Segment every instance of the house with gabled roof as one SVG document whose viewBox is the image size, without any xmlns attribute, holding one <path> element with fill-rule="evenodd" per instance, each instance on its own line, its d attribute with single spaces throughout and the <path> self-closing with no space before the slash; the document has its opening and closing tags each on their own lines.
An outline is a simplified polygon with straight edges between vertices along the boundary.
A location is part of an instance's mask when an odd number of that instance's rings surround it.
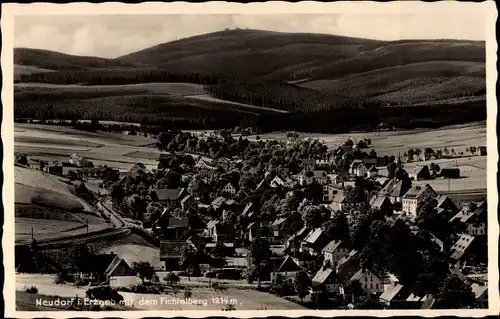
<svg viewBox="0 0 500 319">
<path fill-rule="evenodd" d="M 421 166 L 417 166 L 409 173 L 409 177 L 416 181 L 421 180 L 431 179 L 431 174 L 428 166 L 427 165 L 423 165 Z"/>
<path fill-rule="evenodd" d="M 460 178 L 460 169 L 457 167 L 442 167 L 438 174 L 440 177 L 451 178 Z"/>
<path fill-rule="evenodd" d="M 181 259 L 182 254 L 181 253 L 184 246 L 187 245 L 192 246 L 194 250 L 196 248 L 186 241 L 161 241 L 160 246 L 160 261 L 165 262 L 165 271 L 179 270 L 179 262 Z"/>
<path fill-rule="evenodd" d="M 255 191 L 269 189 L 271 187 L 268 181 L 264 178 L 256 187 Z"/>
<path fill-rule="evenodd" d="M 164 207 L 179 207 L 181 201 L 188 192 L 183 188 L 175 188 L 173 189 L 157 189 L 151 192 L 151 197 L 153 201 L 157 201 L 161 203 Z"/>
<path fill-rule="evenodd" d="M 439 195 L 437 198 L 437 208 L 442 210 L 442 212 L 455 214 L 459 212 L 458 208 L 454 202 L 449 196 L 445 195 Z"/>
<path fill-rule="evenodd" d="M 412 217 L 416 217 L 417 213 L 417 208 L 420 203 L 428 198 L 437 198 L 438 194 L 434 190 L 429 184 L 422 185 L 420 184 L 415 184 L 406 192 L 402 198 L 402 206 L 403 212 L 412 216 Z"/>
<path fill-rule="evenodd" d="M 401 201 L 402 196 L 406 193 L 407 189 L 406 190 L 403 184 L 403 181 L 396 179 L 392 179 L 388 181 L 388 182 L 384 187 L 379 193 L 379 196 L 384 196 L 389 197 L 392 203 L 398 202 L 402 202 Z"/>
<path fill-rule="evenodd" d="M 289 237 L 285 242 L 285 246 L 288 247 L 292 246 L 295 243 L 299 243 L 309 234 L 310 230 L 311 229 L 306 226 L 305 226 Z"/>
<path fill-rule="evenodd" d="M 361 284 L 361 288 L 368 294 L 375 294 L 380 293 L 384 291 L 382 280 L 375 274 L 370 270 L 366 268 L 360 268 L 350 279 L 351 282 L 356 280 Z"/>
<path fill-rule="evenodd" d="M 346 243 L 338 240 L 331 240 L 322 250 L 322 252 L 324 256 L 324 260 L 326 261 L 328 260 L 332 266 L 334 266 L 344 257 L 348 255 L 350 250 Z"/>
<path fill-rule="evenodd" d="M 286 281 L 287 280 L 294 280 L 298 272 L 302 270 L 302 268 L 296 263 L 292 257 L 288 256 L 287 256 L 281 264 L 275 271 L 271 272 L 271 280 L 273 283 Z"/>
<path fill-rule="evenodd" d="M 274 242 L 276 238 L 275 233 L 273 229 L 270 225 L 265 225 L 253 223 L 249 225 L 248 238 L 251 242 L 252 242 L 258 239 L 258 238 L 263 239 L 269 242 Z"/>
<path fill-rule="evenodd" d="M 468 234 L 474 236 L 486 236 L 487 232 L 487 205 L 486 201 L 481 201 L 479 202 L 475 202 L 472 210 L 468 207 L 463 207 L 455 216 L 450 219 L 450 222 L 458 222 L 466 225 L 467 231 Z"/>
<path fill-rule="evenodd" d="M 226 200 L 226 198 L 220 196 L 216 198 L 210 203 L 211 207 L 215 210 L 220 209 L 224 204 Z"/>
<path fill-rule="evenodd" d="M 295 186 L 295 182 L 290 178 L 289 177 L 285 177 L 275 176 L 269 183 L 272 188 L 281 187 L 290 189 L 294 187 Z"/>
<path fill-rule="evenodd" d="M 375 180 L 380 187 L 384 188 L 387 184 L 389 181 L 390 180 L 386 177 L 380 176 L 378 176 Z"/>
<path fill-rule="evenodd" d="M 227 183 L 222 189 L 223 194 L 224 193 L 227 193 L 232 195 L 236 194 L 236 189 L 231 183 Z"/>
<path fill-rule="evenodd" d="M 327 203 L 331 203 L 333 200 L 335 195 L 341 190 L 342 190 L 342 184 L 325 184 L 327 185 L 323 185 L 323 202 Z"/>
<path fill-rule="evenodd" d="M 482 307 L 487 308 L 488 306 L 488 288 L 487 284 L 483 284 L 473 283 L 471 286 L 472 291 L 474 294 L 476 301 L 477 304 Z"/>
<path fill-rule="evenodd" d="M 403 298 L 403 294 L 404 290 L 403 289 L 403 285 L 399 284 L 395 284 L 387 289 L 380 295 L 379 300 L 381 303 L 387 306 L 391 306 L 390 305 L 393 300 L 402 300 Z"/>
<path fill-rule="evenodd" d="M 214 228 L 213 235 L 213 240 L 216 242 L 229 243 L 233 243 L 235 239 L 236 233 L 235 225 L 231 224 L 224 223 L 217 223 Z"/>
<path fill-rule="evenodd" d="M 327 267 L 321 267 L 316 273 L 311 281 L 313 290 L 322 290 L 324 287 L 328 293 L 337 294 L 342 293 L 343 284 L 339 281 L 334 269 Z"/>
<path fill-rule="evenodd" d="M 467 234 L 462 234 L 458 240 L 454 243 L 450 249 L 451 253 L 450 255 L 450 259 L 460 265 L 460 261 L 465 259 L 466 256 L 469 251 L 472 244 L 475 239 L 475 237 Z"/>
<path fill-rule="evenodd" d="M 331 209 L 334 211 L 338 211 L 342 210 L 347 202 L 347 195 L 345 191 L 341 190 L 334 195 L 334 196 L 331 203 L 330 204 Z"/>
<path fill-rule="evenodd" d="M 97 254 L 89 257 L 87 270 L 83 271 L 77 272 L 77 276 L 82 279 L 85 279 L 98 282 L 100 283 L 108 281 L 111 277 L 126 276 L 132 276 L 136 275 L 126 261 L 117 255 L 112 253 L 107 254 Z"/>
<path fill-rule="evenodd" d="M 205 231 L 207 236 L 209 237 L 213 237 L 214 235 L 214 233 L 215 225 L 219 223 L 219 221 L 215 219 L 211 219 L 206 225 Z"/>
<path fill-rule="evenodd" d="M 376 196 L 374 195 L 370 200 L 369 205 L 374 209 L 378 210 L 382 212 L 392 212 L 393 208 L 393 205 L 389 198 L 385 196 Z"/>
<path fill-rule="evenodd" d="M 338 265 L 337 263 L 336 271 L 340 278 L 346 282 L 360 269 L 357 259 L 358 252 L 355 250 L 351 250 L 347 256 L 345 256 L 339 260 Z"/>
<path fill-rule="evenodd" d="M 325 234 L 321 228 L 317 228 L 310 231 L 308 235 L 304 239 L 301 243 L 300 251 L 308 253 L 312 255 L 320 255 L 322 250 L 331 240 L 329 236 Z"/>
</svg>

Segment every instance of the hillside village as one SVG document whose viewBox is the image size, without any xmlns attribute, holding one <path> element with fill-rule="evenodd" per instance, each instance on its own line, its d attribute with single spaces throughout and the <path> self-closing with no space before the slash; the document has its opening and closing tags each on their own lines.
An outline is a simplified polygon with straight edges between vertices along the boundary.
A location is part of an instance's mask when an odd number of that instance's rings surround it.
<svg viewBox="0 0 500 319">
<path fill-rule="evenodd" d="M 157 146 L 161 151 L 156 170 L 137 162 L 128 172 L 105 166 L 94 167 L 92 162 L 76 154 L 63 163 L 39 161 L 27 154 L 16 154 L 16 164 L 68 178 L 79 187 L 79 194 L 93 193 L 129 227 L 140 229 L 158 244 L 157 255 L 130 262 L 117 251 L 110 254 L 92 254 L 86 245 L 74 244 L 96 260 L 92 267 L 69 267 L 68 272 L 78 274 L 79 281 L 107 283 L 122 291 L 152 292 L 156 274 L 166 273 L 164 280 L 170 283 L 187 276 L 191 280 L 210 278 L 258 285 L 259 289 L 313 309 L 417 309 L 487 307 L 487 200 L 459 202 L 434 190 L 426 181 L 435 178 L 460 178 L 459 167 L 440 167 L 436 164 L 422 165 L 407 173 L 404 163 L 460 155 L 454 150 L 411 149 L 403 154 L 379 157 L 368 138 L 356 141 L 350 139 L 335 147 L 328 147 L 318 140 L 299 139 L 297 134 L 289 133 L 287 142 L 257 140 L 253 142 L 225 131 L 199 135 L 173 131 L 160 133 Z M 138 273 L 143 281 L 132 288 L 121 286 L 119 276 L 134 276 Z M 486 147 L 479 146 L 466 149 L 471 155 L 486 156 Z"/>
</svg>

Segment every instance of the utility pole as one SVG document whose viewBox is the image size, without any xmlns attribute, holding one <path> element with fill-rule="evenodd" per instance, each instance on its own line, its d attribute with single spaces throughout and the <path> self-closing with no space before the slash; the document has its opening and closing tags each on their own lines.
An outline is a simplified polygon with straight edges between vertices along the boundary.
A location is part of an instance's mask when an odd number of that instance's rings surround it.
<svg viewBox="0 0 500 319">
<path fill-rule="evenodd" d="M 31 228 L 31 235 L 32 241 L 34 238 L 34 230 L 32 226 Z"/>
</svg>

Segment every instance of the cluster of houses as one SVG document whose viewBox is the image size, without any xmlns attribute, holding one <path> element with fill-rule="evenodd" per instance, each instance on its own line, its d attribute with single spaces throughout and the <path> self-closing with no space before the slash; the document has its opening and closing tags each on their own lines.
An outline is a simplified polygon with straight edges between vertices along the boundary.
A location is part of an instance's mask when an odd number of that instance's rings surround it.
<svg viewBox="0 0 500 319">
<path fill-rule="evenodd" d="M 322 255 L 326 263 L 315 273 L 309 274 L 312 279 L 312 291 L 325 290 L 334 298 L 350 298 L 344 293 L 355 281 L 366 295 L 376 295 L 380 302 L 390 307 L 403 302 L 416 308 L 431 308 L 435 298 L 431 295 L 416 296 L 408 292 L 408 287 L 404 287 L 393 274 L 380 274 L 372 269 L 362 267 L 359 261 L 359 252 L 350 248 L 348 244 L 331 238 L 320 228 L 312 229 L 304 227 L 291 236 L 286 236 L 282 228 L 285 218 L 277 217 L 275 221 L 265 222 L 256 217 L 260 215 L 252 203 L 240 203 L 232 198 L 238 191 L 238 186 L 227 183 L 216 198 L 208 205 L 200 204 L 197 198 L 185 188 L 165 189 L 156 189 L 151 192 L 151 199 L 164 207 L 161 216 L 155 221 L 144 219 L 142 227 L 153 232 L 161 231 L 163 237 L 159 250 L 160 270 L 172 271 L 179 270 L 182 248 L 188 244 L 193 250 L 202 249 L 209 253 L 221 243 L 226 249 L 226 255 L 238 266 L 244 266 L 249 253 L 244 244 L 259 239 L 267 240 L 272 245 L 271 272 L 267 280 L 276 283 L 295 279 L 298 272 L 306 269 Z M 436 173 L 427 166 L 419 166 L 409 174 L 413 181 L 410 185 L 405 180 L 386 178 L 380 158 L 367 156 L 361 159 L 351 159 L 348 165 L 339 165 L 328 160 L 311 161 L 310 168 L 295 176 L 268 176 L 257 185 L 256 190 L 264 188 L 281 188 L 287 190 L 287 196 L 292 195 L 295 188 L 317 182 L 323 189 L 322 204 L 334 213 L 343 209 L 347 203 L 348 187 L 355 187 L 355 178 L 368 178 L 378 184 L 380 190 L 370 193 L 370 206 L 381 211 L 393 211 L 413 218 L 417 217 L 419 204 L 429 199 L 436 199 L 438 213 L 448 215 L 450 223 L 462 223 L 467 231 L 449 248 L 436 237 L 435 242 L 448 254 L 453 266 L 452 271 L 457 272 L 470 261 L 469 255 L 486 242 L 487 216 L 486 200 L 460 209 L 449 196 L 439 194 L 428 184 L 419 182 L 435 175 L 453 178 L 461 176 L 458 168 L 442 168 Z M 106 166 L 94 167 L 82 157 L 75 154 L 67 162 L 60 165 L 48 165 L 47 171 L 52 167 L 59 167 L 56 175 L 64 175 L 69 171 L 75 171 L 80 178 L 91 183 L 102 183 L 107 174 L 119 172 Z M 101 266 L 91 275 L 103 281 L 118 276 L 131 275 L 130 265 L 118 255 L 108 254 L 98 262 Z M 207 206 L 220 213 L 219 218 L 208 221 L 204 229 L 198 229 L 190 223 L 187 213 Z M 478 302 L 487 302 L 487 287 L 485 281 L 463 275 L 464 281 L 471 286 Z M 215 163 L 201 157 L 195 165 L 196 172 L 207 178 L 217 169 Z M 227 220 L 229 211 L 253 220 L 245 229 L 238 229 L 234 223 Z M 159 167 L 164 168 L 177 155 L 163 152 L 158 159 Z M 133 174 L 140 170 L 147 171 L 143 164 L 136 163 L 127 174 Z M 342 145 L 342 154 L 352 154 L 354 148 Z M 171 211 L 179 209 L 184 217 L 172 217 Z M 285 254 L 287 247 L 298 247 Z M 35 160 L 29 163 L 36 168 Z M 339 161 L 346 161 L 345 155 Z"/>
<path fill-rule="evenodd" d="M 119 171 L 106 165 L 98 166 L 94 166 L 92 162 L 77 154 L 72 154 L 68 160 L 61 163 L 57 161 L 47 161 L 28 158 L 28 165 L 30 168 L 46 172 L 55 175 L 67 177 L 70 172 L 75 173 L 75 177 L 87 183 L 97 186 L 113 176 L 119 176 Z"/>
<path fill-rule="evenodd" d="M 252 242 L 259 238 L 267 240 L 273 246 L 272 271 L 268 280 L 275 282 L 294 279 L 298 272 L 305 269 L 322 254 L 326 263 L 317 273 L 311 274 L 313 290 L 325 288 L 331 295 L 344 298 L 345 288 L 355 281 L 359 282 L 364 293 L 377 295 L 380 302 L 389 307 L 404 302 L 418 307 L 431 308 L 435 299 L 430 295 L 416 296 L 408 293 L 407 287 L 403 287 L 393 274 L 378 274 L 374 270 L 361 267 L 358 260 L 359 254 L 345 243 L 330 239 L 321 228 L 311 229 L 305 227 L 287 238 L 281 227 L 285 220 L 282 216 L 271 222 L 256 221 L 249 224 L 245 230 L 237 230 L 234 224 L 226 221 L 226 212 L 231 211 L 243 216 L 251 218 L 259 215 L 252 203 L 241 204 L 230 197 L 237 192 L 237 186 L 229 183 L 222 188 L 223 196 L 216 197 L 209 205 L 198 204 L 196 199 L 184 189 L 154 190 L 154 199 L 165 207 L 164 213 L 168 220 L 168 227 L 162 231 L 167 234 L 168 239 L 161 242 L 160 259 L 164 264 L 164 270 L 178 270 L 182 247 L 186 245 L 209 252 L 220 242 L 226 248 L 232 264 L 227 266 L 245 266 L 248 252 L 243 243 Z M 365 178 L 370 178 L 379 183 L 381 190 L 373 193 L 369 203 L 374 208 L 381 210 L 394 210 L 398 205 L 401 209 L 400 213 L 413 217 L 417 217 L 417 208 L 420 203 L 431 198 L 436 200 L 438 213 L 450 216 L 450 222 L 459 222 L 465 225 L 466 232 L 450 247 L 446 247 L 443 242 L 434 236 L 434 240 L 449 257 L 453 264 L 459 267 L 467 263 L 469 252 L 474 251 L 474 244 L 484 245 L 486 236 L 486 201 L 475 203 L 473 211 L 468 207 L 459 209 L 449 196 L 438 194 L 430 185 L 417 182 L 407 185 L 401 180 L 374 175 L 362 174 Z M 352 165 L 350 170 L 337 169 L 334 173 L 327 169 L 323 169 L 321 163 L 313 171 L 292 177 L 273 176 L 263 180 L 255 189 L 280 187 L 288 190 L 288 194 L 293 194 L 294 187 L 316 182 L 323 186 L 323 204 L 334 212 L 342 209 L 346 202 L 347 193 L 345 187 L 354 186 L 353 177 L 358 176 L 360 165 L 366 166 L 362 160 L 358 165 Z M 167 212 L 177 208 L 184 212 L 198 207 L 211 207 L 220 213 L 221 218 L 209 221 L 204 229 L 191 229 L 188 218 L 171 218 Z M 469 279 L 476 292 L 477 301 L 487 298 L 485 284 L 474 279 Z M 201 158 L 197 164 L 200 169 L 211 170 L 212 166 Z M 284 254 L 285 249 L 299 242 L 299 248 L 288 254 Z M 145 224 L 145 227 L 159 227 Z"/>
</svg>

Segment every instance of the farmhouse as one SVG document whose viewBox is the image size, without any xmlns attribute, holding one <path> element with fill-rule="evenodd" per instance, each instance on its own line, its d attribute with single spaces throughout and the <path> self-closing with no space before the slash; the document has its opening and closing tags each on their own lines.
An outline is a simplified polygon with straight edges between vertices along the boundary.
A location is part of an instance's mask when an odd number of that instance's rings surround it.
<svg viewBox="0 0 500 319">
<path fill-rule="evenodd" d="M 455 214 L 459 212 L 458 208 L 451 198 L 449 196 L 445 195 L 439 195 L 437 199 L 438 203 L 437 204 L 438 211 L 441 210 L 441 212 L 449 213 L 453 213 Z"/>
<path fill-rule="evenodd" d="M 342 210 L 347 201 L 347 196 L 344 191 L 340 190 L 334 196 L 330 205 L 330 208 L 335 211 L 337 211 Z"/>
<path fill-rule="evenodd" d="M 163 206 L 173 208 L 181 206 L 181 201 L 188 192 L 183 188 L 176 188 L 174 189 L 158 189 L 154 190 L 151 194 L 152 199 L 161 203 Z"/>
<path fill-rule="evenodd" d="M 162 234 L 165 240 L 166 239 L 173 240 L 177 240 L 183 237 L 183 236 L 189 228 L 189 222 L 187 218 L 168 218 L 168 222 L 167 220 L 168 225 L 167 227 L 163 229 L 163 233 Z"/>
<path fill-rule="evenodd" d="M 334 185 L 336 184 L 328 184 L 323 186 L 323 202 L 332 202 L 334 198 L 334 197 L 337 193 L 339 191 L 342 189 L 342 185 L 340 184 Z"/>
<path fill-rule="evenodd" d="M 185 241 L 162 241 L 160 244 L 160 261 L 164 262 L 166 271 L 179 270 L 179 262 L 181 259 L 181 251 L 185 245 L 191 245 Z"/>
<path fill-rule="evenodd" d="M 325 248 L 321 249 L 324 256 L 324 260 L 326 261 L 328 260 L 332 266 L 336 265 L 340 259 L 341 260 L 344 257 L 348 255 L 349 251 L 349 249 L 345 243 L 341 241 L 336 240 L 332 240 L 331 242 L 327 244 Z"/>
<path fill-rule="evenodd" d="M 395 285 L 389 287 L 380 295 L 379 300 L 379 301 L 387 306 L 391 306 L 390 305 L 393 300 L 400 300 L 402 299 L 403 285 L 399 284 L 395 284 Z"/>
<path fill-rule="evenodd" d="M 486 156 L 487 154 L 487 147 L 485 146 L 480 146 L 476 148 L 476 154 L 482 156 Z"/>
<path fill-rule="evenodd" d="M 302 270 L 302 268 L 294 261 L 292 257 L 288 256 L 287 256 L 280 266 L 276 270 L 271 273 L 271 280 L 273 283 L 282 282 L 286 280 L 294 280 L 298 272 Z"/>
<path fill-rule="evenodd" d="M 401 198 L 406 192 L 406 190 L 403 184 L 403 181 L 395 179 L 391 179 L 384 187 L 379 193 L 379 196 L 384 196 L 389 197 L 392 203 L 399 202 L 401 202 Z"/>
<path fill-rule="evenodd" d="M 269 183 L 272 188 L 281 187 L 290 189 L 294 187 L 295 186 L 295 182 L 290 178 L 289 177 L 285 177 L 275 176 Z"/>
<path fill-rule="evenodd" d="M 224 204 L 226 200 L 225 198 L 220 196 L 220 197 L 215 198 L 211 203 L 211 207 L 216 210 L 222 207 Z"/>
<path fill-rule="evenodd" d="M 213 174 L 216 170 L 218 168 L 214 166 L 209 163 L 203 159 L 200 159 L 196 165 L 195 164 L 195 169 L 196 167 L 197 171 L 202 177 L 207 178 L 213 176 Z"/>
<path fill-rule="evenodd" d="M 78 174 L 83 180 L 93 184 L 97 184 L 110 179 L 113 175 L 118 176 L 119 172 L 115 169 L 110 168 L 105 165 L 99 167 L 87 167 L 79 168 L 77 171 Z"/>
<path fill-rule="evenodd" d="M 236 232 L 235 228 L 233 224 L 228 224 L 216 223 L 213 232 L 213 240 L 216 242 L 229 243 L 233 243 L 235 239 Z"/>
<path fill-rule="evenodd" d="M 431 178 L 431 174 L 427 165 L 422 165 L 424 166 L 418 166 L 414 168 L 412 172 L 409 173 L 409 177 L 417 181 L 420 180 L 430 179 Z"/>
<path fill-rule="evenodd" d="M 389 213 L 393 211 L 393 205 L 388 197 L 382 196 L 378 196 L 374 195 L 371 199 L 369 205 L 374 209 L 376 209 L 382 212 L 384 212 Z"/>
<path fill-rule="evenodd" d="M 88 262 L 88 268 L 83 272 L 78 272 L 77 275 L 80 279 L 82 279 L 99 282 L 105 282 L 112 277 L 121 276 L 131 276 L 136 275 L 125 261 L 125 260 L 114 254 L 98 254 L 90 257 L 89 256 L 90 260 Z"/>
<path fill-rule="evenodd" d="M 311 229 L 306 226 L 300 229 L 300 230 L 293 234 L 286 240 L 285 245 L 287 247 L 293 246 L 294 243 L 299 242 L 309 234 L 310 230 Z"/>
<path fill-rule="evenodd" d="M 84 158 L 81 156 L 77 154 L 72 154 L 69 159 L 69 163 L 75 166 L 79 167 L 83 167 L 87 165 L 88 163 L 88 161 Z"/>
<path fill-rule="evenodd" d="M 459 222 L 466 225 L 467 233 L 472 236 L 485 236 L 487 233 L 487 204 L 485 200 L 480 202 L 476 202 L 472 204 L 472 207 L 463 207 L 455 216 L 450 219 L 450 222 Z"/>
<path fill-rule="evenodd" d="M 309 253 L 311 255 L 319 255 L 324 247 L 330 242 L 330 238 L 325 234 L 321 228 L 316 229 L 311 231 L 301 243 L 300 251 Z"/>
<path fill-rule="evenodd" d="M 402 204 L 403 212 L 412 216 L 416 218 L 418 204 L 428 198 L 436 198 L 438 197 L 437 193 L 433 190 L 431 186 L 427 184 L 423 185 L 413 185 L 409 191 L 403 196 L 402 200 Z"/>
<path fill-rule="evenodd" d="M 381 279 L 371 271 L 365 268 L 362 268 L 353 275 L 350 279 L 351 282 L 356 280 L 360 283 L 363 290 L 368 294 L 374 294 L 383 292 L 383 287 Z"/>
<path fill-rule="evenodd" d="M 313 290 L 321 290 L 325 288 L 327 292 L 331 293 L 336 294 L 342 293 L 343 287 L 339 282 L 335 272 L 332 268 L 324 267 L 320 268 L 312 279 L 312 284 Z"/>
<path fill-rule="evenodd" d="M 449 168 L 441 168 L 440 172 L 439 170 L 439 175 L 440 177 L 451 178 L 460 178 L 460 169 L 457 167 L 453 167 Z"/>
<path fill-rule="evenodd" d="M 356 250 L 351 250 L 348 255 L 339 260 L 336 270 L 337 273 L 341 279 L 345 280 L 349 280 L 359 269 L 358 261 L 357 260 L 357 255 L 358 255 Z"/>
<path fill-rule="evenodd" d="M 144 164 L 140 163 L 137 163 L 133 165 L 129 171 L 132 175 L 136 174 L 137 172 L 148 173 L 148 169 L 147 168 Z"/>
<path fill-rule="evenodd" d="M 459 239 L 455 242 L 451 248 L 451 252 L 450 259 L 454 260 L 455 262 L 460 263 L 460 261 L 465 259 L 466 255 L 470 250 L 471 245 L 475 239 L 475 237 L 467 234 L 462 234 Z"/>
</svg>

